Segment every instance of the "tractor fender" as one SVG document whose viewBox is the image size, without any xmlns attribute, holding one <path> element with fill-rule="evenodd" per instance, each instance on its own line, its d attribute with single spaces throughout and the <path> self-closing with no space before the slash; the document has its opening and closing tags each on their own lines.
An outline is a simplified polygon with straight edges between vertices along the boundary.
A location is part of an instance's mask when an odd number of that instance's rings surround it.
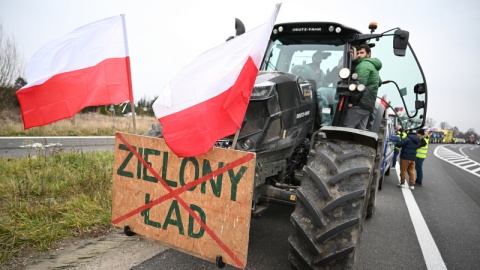
<svg viewBox="0 0 480 270">
<path fill-rule="evenodd" d="M 325 126 L 320 129 L 320 132 L 325 134 L 327 139 L 334 139 L 353 142 L 373 148 L 377 151 L 378 145 L 378 141 L 379 137 L 378 134 L 367 130 L 362 130 L 351 128 L 331 126 Z"/>
</svg>

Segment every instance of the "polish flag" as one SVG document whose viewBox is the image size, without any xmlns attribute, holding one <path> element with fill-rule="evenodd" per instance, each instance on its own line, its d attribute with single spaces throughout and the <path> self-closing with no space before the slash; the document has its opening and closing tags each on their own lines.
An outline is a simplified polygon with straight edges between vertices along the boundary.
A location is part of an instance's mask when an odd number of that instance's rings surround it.
<svg viewBox="0 0 480 270">
<path fill-rule="evenodd" d="M 387 101 L 387 96 L 385 95 L 383 95 L 381 99 L 381 105 L 385 108 L 387 108 L 387 103 L 386 99 Z"/>
<path fill-rule="evenodd" d="M 265 53 L 268 41 L 272 31 L 281 4 L 277 4 L 267 22 L 256 28 L 232 39 L 221 45 L 203 53 L 182 69 L 163 91 L 153 105 L 154 113 L 162 125 L 165 142 L 174 153 L 181 157 L 190 157 L 206 153 L 212 148 L 217 140 L 235 133 L 241 126 L 260 65 Z"/>
<path fill-rule="evenodd" d="M 46 45 L 36 52 L 27 67 L 26 74 L 27 85 L 16 92 L 20 105 L 25 129 L 37 126 L 42 126 L 56 121 L 74 116 L 79 111 L 85 107 L 112 104 L 118 104 L 127 101 L 133 102 L 131 83 L 129 55 L 126 36 L 124 15 L 118 15 L 86 25 Z"/>
</svg>

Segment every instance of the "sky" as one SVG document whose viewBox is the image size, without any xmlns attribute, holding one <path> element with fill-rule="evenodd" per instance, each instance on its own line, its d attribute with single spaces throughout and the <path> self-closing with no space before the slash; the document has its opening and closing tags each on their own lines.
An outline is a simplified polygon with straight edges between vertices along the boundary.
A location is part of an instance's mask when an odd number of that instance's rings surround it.
<svg viewBox="0 0 480 270">
<path fill-rule="evenodd" d="M 302 21 L 324 21 L 337 22 L 367 33 L 369 22 L 378 22 L 377 34 L 397 27 L 410 32 L 410 43 L 423 68 L 428 88 L 427 118 L 432 118 L 438 128 L 441 122 L 446 122 L 464 132 L 471 128 L 480 134 L 480 120 L 479 116 L 480 90 L 476 86 L 477 67 L 480 62 L 480 37 L 478 30 L 480 23 L 480 1 L 476 0 L 375 0 L 335 0 L 286 0 L 282 1 L 262 0 L 223 1 L 213 0 L 178 0 L 172 1 L 140 0 L 0 0 L 0 19 L 5 34 L 14 38 L 26 67 L 34 53 L 46 44 L 84 25 L 115 15 L 125 14 L 128 43 L 130 55 L 134 99 L 135 103 L 142 98 L 153 99 L 172 80 L 182 67 L 188 64 L 198 55 L 225 42 L 228 37 L 235 34 L 234 22 L 236 17 L 243 21 L 247 31 L 264 23 L 273 10 L 276 3 L 283 3 L 275 23 Z"/>
</svg>

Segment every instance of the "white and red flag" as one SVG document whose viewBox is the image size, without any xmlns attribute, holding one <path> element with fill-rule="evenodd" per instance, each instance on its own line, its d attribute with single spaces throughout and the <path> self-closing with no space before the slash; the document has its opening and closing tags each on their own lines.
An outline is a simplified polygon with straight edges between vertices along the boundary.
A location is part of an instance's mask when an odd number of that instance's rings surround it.
<svg viewBox="0 0 480 270">
<path fill-rule="evenodd" d="M 234 134 L 241 126 L 259 68 L 262 60 L 281 4 L 277 4 L 267 22 L 221 45 L 203 53 L 182 69 L 163 91 L 160 96 L 153 104 L 154 113 L 162 125 L 165 142 L 174 153 L 181 157 L 190 157 L 206 153 L 210 150 L 218 139 Z"/>
<path fill-rule="evenodd" d="M 93 106 L 122 103 L 126 101 L 133 102 L 129 56 L 126 36 L 124 15 L 118 15 L 83 26 L 64 36 L 47 44 L 35 53 L 28 65 L 26 72 L 27 85 L 16 92 L 20 105 L 25 129 L 48 124 L 56 121 L 74 116 L 77 112 L 86 107 Z"/>
<path fill-rule="evenodd" d="M 385 108 L 387 108 L 387 96 L 385 95 L 383 95 L 381 99 L 381 105 Z"/>
</svg>

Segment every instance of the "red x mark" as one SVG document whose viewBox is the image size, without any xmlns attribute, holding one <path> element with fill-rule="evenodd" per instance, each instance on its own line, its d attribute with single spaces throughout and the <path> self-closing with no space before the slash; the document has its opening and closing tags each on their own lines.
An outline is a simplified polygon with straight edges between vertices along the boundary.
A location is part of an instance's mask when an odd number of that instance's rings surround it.
<svg viewBox="0 0 480 270">
<path fill-rule="evenodd" d="M 149 171 L 168 192 L 167 194 L 156 199 L 147 204 L 137 208 L 130 212 L 111 221 L 113 224 L 117 224 L 122 221 L 128 218 L 152 207 L 162 202 L 172 198 L 175 198 L 201 226 L 212 238 L 228 255 L 237 265 L 240 268 L 245 268 L 237 257 L 221 240 L 198 216 L 194 211 L 190 209 L 183 199 L 178 196 L 187 190 L 219 175 L 227 171 L 251 160 L 255 156 L 251 153 L 246 155 L 241 158 L 229 163 L 225 166 L 209 173 L 200 178 L 174 190 L 164 181 L 161 177 L 126 140 L 118 131 L 115 136 L 120 139 L 133 155 L 134 154 L 137 158 Z"/>
</svg>

